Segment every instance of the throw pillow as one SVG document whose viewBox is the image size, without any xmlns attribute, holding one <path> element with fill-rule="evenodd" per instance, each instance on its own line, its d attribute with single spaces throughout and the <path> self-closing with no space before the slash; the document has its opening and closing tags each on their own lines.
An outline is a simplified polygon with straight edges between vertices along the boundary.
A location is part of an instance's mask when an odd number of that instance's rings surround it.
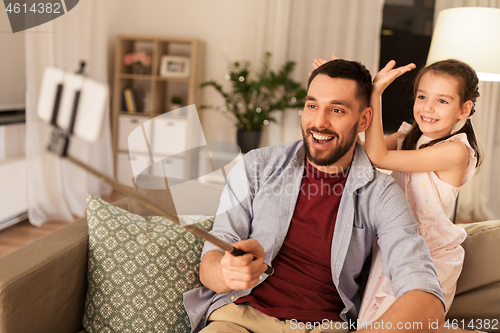
<svg viewBox="0 0 500 333">
<path fill-rule="evenodd" d="M 88 272 L 88 287 L 83 324 L 88 333 L 117 332 L 190 332 L 189 319 L 183 305 L 183 292 L 201 286 L 198 276 L 200 256 L 204 241 L 163 217 L 142 217 L 111 205 L 92 195 L 87 195 L 87 217 L 89 229 Z M 182 216 L 205 230 L 211 230 L 214 218 L 205 216 Z"/>
</svg>

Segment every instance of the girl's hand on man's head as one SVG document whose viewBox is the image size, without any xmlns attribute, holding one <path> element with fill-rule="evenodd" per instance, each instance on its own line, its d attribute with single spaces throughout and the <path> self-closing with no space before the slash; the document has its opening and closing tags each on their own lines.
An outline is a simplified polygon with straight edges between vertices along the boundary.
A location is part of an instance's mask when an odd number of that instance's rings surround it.
<svg viewBox="0 0 500 333">
<path fill-rule="evenodd" d="M 329 61 L 326 60 L 321 58 L 315 58 L 312 64 L 314 68 L 315 69 L 319 67 Z M 340 59 L 333 54 L 332 55 L 331 57 L 333 61 L 334 60 Z M 311 73 L 308 74 L 311 75 Z"/>
<path fill-rule="evenodd" d="M 386 88 L 397 78 L 405 73 L 410 71 L 416 68 L 416 64 L 412 63 L 402 66 L 395 68 L 394 67 L 396 63 L 394 60 L 390 60 L 385 67 L 380 70 L 374 78 L 373 83 L 373 94 L 377 94 L 381 95 Z"/>
</svg>

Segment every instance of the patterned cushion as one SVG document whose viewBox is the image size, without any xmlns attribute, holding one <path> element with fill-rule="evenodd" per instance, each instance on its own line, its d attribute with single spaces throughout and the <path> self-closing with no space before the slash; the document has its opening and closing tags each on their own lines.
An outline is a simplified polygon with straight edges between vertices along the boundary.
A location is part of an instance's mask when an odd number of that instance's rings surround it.
<svg viewBox="0 0 500 333">
<path fill-rule="evenodd" d="M 203 241 L 165 218 L 157 216 L 151 217 L 142 217 L 113 206 L 91 195 L 87 195 L 87 217 L 89 228 L 88 288 L 83 321 L 84 328 L 90 333 L 119 332 L 190 332 L 190 325 L 182 300 L 183 292 L 200 286 L 198 272 Z M 204 216 L 182 216 L 206 230 L 210 230 L 214 219 Z"/>
</svg>

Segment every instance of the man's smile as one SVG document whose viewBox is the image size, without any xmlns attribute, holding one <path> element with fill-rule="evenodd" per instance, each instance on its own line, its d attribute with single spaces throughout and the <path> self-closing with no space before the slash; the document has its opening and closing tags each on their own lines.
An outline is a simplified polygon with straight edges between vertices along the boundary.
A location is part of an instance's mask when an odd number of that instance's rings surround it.
<svg viewBox="0 0 500 333">
<path fill-rule="evenodd" d="M 311 133 L 313 147 L 317 148 L 318 149 L 324 149 L 328 147 L 330 142 L 334 140 L 333 139 L 338 137 L 338 135 L 331 133 L 333 134 L 324 134 L 316 132 L 309 131 L 310 135 Z"/>
</svg>

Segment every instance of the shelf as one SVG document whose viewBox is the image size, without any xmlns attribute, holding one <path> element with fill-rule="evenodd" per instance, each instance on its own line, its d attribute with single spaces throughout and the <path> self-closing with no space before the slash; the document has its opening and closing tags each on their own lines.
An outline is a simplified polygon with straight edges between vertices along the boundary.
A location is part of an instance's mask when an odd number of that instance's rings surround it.
<svg viewBox="0 0 500 333">
<path fill-rule="evenodd" d="M 154 76 L 153 79 L 156 80 L 160 81 L 175 82 L 189 83 L 189 77 L 185 78 L 166 77 L 156 76 Z"/>
<path fill-rule="evenodd" d="M 131 113 L 124 111 L 122 111 L 118 113 L 118 115 L 123 116 L 138 116 L 150 118 L 153 118 L 164 114 L 168 112 L 158 113 L 145 113 L 137 112 Z M 173 114 L 168 116 L 169 119 L 187 119 L 187 116 L 183 115 L 175 115 Z"/>
<path fill-rule="evenodd" d="M 130 113 L 126 111 L 121 111 L 117 114 L 122 115 L 131 116 L 135 116 L 152 117 L 153 115 L 153 114 L 149 112 L 147 113 L 140 112 L 136 112 Z"/>
<path fill-rule="evenodd" d="M 181 115 L 170 115 L 169 114 L 168 119 L 173 119 L 186 120 L 187 118 L 187 116 Z M 159 114 L 162 115 L 166 113 L 161 113 L 163 114 Z"/>
<path fill-rule="evenodd" d="M 120 73 L 119 75 L 120 79 L 126 79 L 143 80 L 150 80 L 154 77 L 150 74 L 136 74 Z"/>
<path fill-rule="evenodd" d="M 158 153 L 153 153 L 154 156 L 157 161 L 167 157 L 175 159 L 184 157 L 184 155 L 183 153 L 175 154 L 175 156 Z M 116 152 L 117 153 L 131 154 L 138 155 L 143 155 L 148 157 L 149 159 L 149 152 L 139 151 L 132 151 L 120 149 L 117 149 Z"/>
<path fill-rule="evenodd" d="M 152 80 L 163 81 L 176 82 L 189 83 L 190 78 L 188 77 L 183 78 L 169 77 L 163 77 L 149 74 L 149 75 L 136 74 L 120 73 L 119 76 L 120 79 L 133 80 Z"/>
<path fill-rule="evenodd" d="M 128 155 L 129 151 L 130 150 L 117 149 L 116 152 L 119 153 L 127 153 Z"/>
</svg>

